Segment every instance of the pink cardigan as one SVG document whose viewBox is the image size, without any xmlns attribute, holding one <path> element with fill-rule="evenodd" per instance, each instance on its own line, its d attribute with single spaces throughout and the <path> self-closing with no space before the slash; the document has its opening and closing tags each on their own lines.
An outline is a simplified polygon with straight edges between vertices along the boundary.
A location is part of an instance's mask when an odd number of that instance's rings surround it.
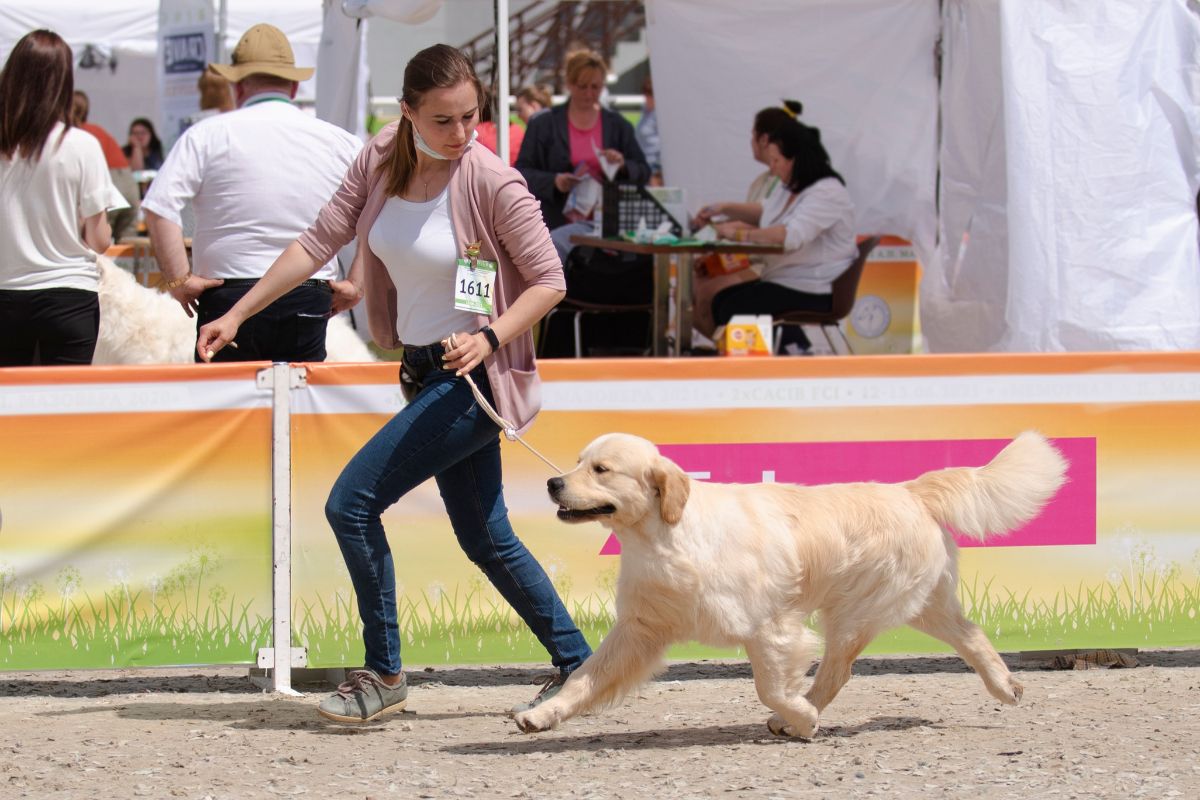
<svg viewBox="0 0 1200 800">
<path fill-rule="evenodd" d="M 478 327 L 496 320 L 527 287 L 536 285 L 565 291 L 563 269 L 541 215 L 540 204 L 529 192 L 522 176 L 484 147 L 469 144 L 462 157 L 453 163 L 449 187 L 450 219 L 460 254 L 471 241 L 482 241 L 480 257 L 498 262 L 493 318 L 478 316 Z M 401 345 L 396 335 L 397 291 L 383 262 L 369 248 L 368 235 L 387 198 L 384 166 L 392 151 L 398 123 L 390 123 L 369 142 L 347 172 L 340 187 L 298 242 L 319 263 L 325 263 L 357 234 L 365 265 L 364 288 L 369 331 L 378 345 L 391 350 Z M 532 333 L 527 331 L 484 361 L 498 412 L 521 432 L 531 424 L 541 404 Z"/>
</svg>

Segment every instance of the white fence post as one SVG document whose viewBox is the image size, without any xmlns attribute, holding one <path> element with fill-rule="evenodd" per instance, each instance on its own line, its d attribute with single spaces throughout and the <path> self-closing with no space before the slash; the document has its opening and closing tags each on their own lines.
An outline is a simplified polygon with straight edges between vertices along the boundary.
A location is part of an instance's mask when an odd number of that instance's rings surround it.
<svg viewBox="0 0 1200 800">
<path fill-rule="evenodd" d="M 272 647 L 259 650 L 258 665 L 272 670 L 270 688 L 278 693 L 297 694 L 291 687 L 291 669 L 296 666 L 306 666 L 304 649 L 293 650 L 291 643 L 291 555 L 292 534 L 290 404 L 290 392 L 306 385 L 305 369 L 278 362 L 259 374 L 260 385 L 269 385 L 272 391 L 272 541 L 273 554 Z"/>
</svg>

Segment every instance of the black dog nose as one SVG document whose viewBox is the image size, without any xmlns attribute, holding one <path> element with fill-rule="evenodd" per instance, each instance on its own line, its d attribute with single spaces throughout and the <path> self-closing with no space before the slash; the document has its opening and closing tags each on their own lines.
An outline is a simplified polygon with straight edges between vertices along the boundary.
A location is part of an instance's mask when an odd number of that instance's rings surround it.
<svg viewBox="0 0 1200 800">
<path fill-rule="evenodd" d="M 552 477 L 547 482 L 548 491 L 553 495 L 562 490 L 565 484 L 564 480 L 560 477 Z"/>
</svg>

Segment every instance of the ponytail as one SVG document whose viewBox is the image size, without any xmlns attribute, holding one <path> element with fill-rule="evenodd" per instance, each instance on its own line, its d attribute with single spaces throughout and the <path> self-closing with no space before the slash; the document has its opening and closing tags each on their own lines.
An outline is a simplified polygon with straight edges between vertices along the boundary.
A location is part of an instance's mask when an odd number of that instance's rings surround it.
<svg viewBox="0 0 1200 800">
<path fill-rule="evenodd" d="M 400 120 L 394 141 L 392 154 L 386 165 L 385 184 L 388 196 L 399 196 L 403 194 L 415 170 L 416 164 L 416 154 L 412 123 L 405 114 Z"/>
</svg>

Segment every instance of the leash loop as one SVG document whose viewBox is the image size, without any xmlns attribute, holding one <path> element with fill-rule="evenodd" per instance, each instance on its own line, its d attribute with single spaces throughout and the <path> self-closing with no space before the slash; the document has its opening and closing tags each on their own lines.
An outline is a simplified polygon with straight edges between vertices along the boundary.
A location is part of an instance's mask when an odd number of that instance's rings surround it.
<svg viewBox="0 0 1200 800">
<path fill-rule="evenodd" d="M 483 395 L 468 372 L 464 376 L 477 402 L 485 412 L 501 429 L 508 440 L 518 442 L 549 466 L 558 475 L 564 474 L 562 470 L 530 444 L 523 439 L 517 432 L 516 426 L 502 417 L 498 413 Z M 448 338 L 451 348 L 457 347 L 456 335 L 452 332 Z"/>
</svg>

